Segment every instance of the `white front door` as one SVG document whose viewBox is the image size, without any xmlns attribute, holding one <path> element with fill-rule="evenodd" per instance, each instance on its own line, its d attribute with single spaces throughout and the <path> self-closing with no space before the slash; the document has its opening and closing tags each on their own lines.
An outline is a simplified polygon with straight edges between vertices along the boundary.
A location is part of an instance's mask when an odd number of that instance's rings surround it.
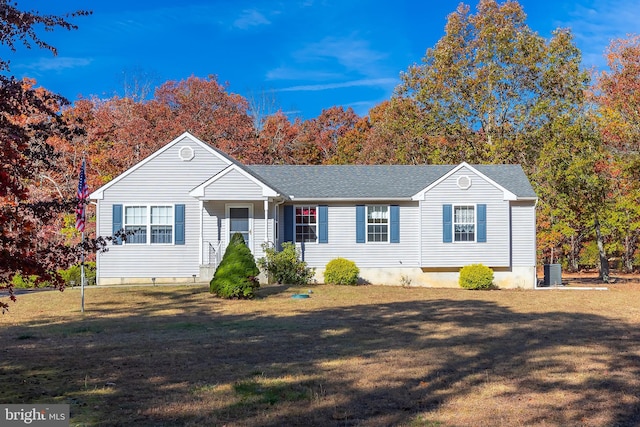
<svg viewBox="0 0 640 427">
<path fill-rule="evenodd" d="M 227 244 L 230 240 L 232 235 L 236 233 L 241 233 L 248 247 L 253 251 L 252 231 L 253 217 L 253 205 L 227 205 L 228 232 L 227 239 L 228 237 Z"/>
</svg>

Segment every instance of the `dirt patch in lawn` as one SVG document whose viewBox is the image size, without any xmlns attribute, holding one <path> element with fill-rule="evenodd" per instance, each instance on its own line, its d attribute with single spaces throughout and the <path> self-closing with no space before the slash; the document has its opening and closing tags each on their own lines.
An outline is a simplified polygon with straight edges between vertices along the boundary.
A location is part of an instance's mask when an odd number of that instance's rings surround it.
<svg viewBox="0 0 640 427">
<path fill-rule="evenodd" d="M 568 426 L 639 425 L 640 419 L 640 299 L 635 287 L 629 284 L 606 291 L 479 291 L 371 286 L 355 287 L 316 286 L 309 288 L 267 287 L 260 290 L 257 301 L 224 301 L 213 298 L 204 287 L 167 287 L 86 289 L 86 313 L 79 313 L 79 290 L 21 295 L 9 313 L 1 317 L 0 403 L 70 403 L 73 425 L 97 425 L 356 426 Z M 311 290 L 310 299 L 293 299 L 290 295 Z"/>
</svg>

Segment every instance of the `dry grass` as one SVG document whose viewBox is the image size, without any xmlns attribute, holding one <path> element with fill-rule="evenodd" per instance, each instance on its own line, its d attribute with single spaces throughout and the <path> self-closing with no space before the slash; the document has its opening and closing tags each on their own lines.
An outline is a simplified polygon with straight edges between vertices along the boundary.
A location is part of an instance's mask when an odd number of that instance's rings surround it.
<svg viewBox="0 0 640 427">
<path fill-rule="evenodd" d="M 0 403 L 71 403 L 72 425 L 313 426 L 627 426 L 640 425 L 640 285 L 626 282 L 606 291 L 474 291 L 370 286 L 360 287 L 315 286 L 311 299 L 290 299 L 290 295 L 307 289 L 264 287 L 255 301 L 224 301 L 212 298 L 203 287 L 87 288 L 85 314 L 79 312 L 79 290 L 37 292 L 21 295 L 8 314 L 0 317 Z"/>
</svg>

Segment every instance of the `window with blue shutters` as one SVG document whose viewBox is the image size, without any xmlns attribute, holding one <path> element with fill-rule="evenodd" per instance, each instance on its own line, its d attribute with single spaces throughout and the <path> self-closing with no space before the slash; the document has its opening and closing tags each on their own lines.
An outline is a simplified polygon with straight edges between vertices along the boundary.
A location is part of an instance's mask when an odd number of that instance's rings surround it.
<svg viewBox="0 0 640 427">
<path fill-rule="evenodd" d="M 356 205 L 356 243 L 399 243 L 400 239 L 399 229 L 400 225 L 399 214 L 399 205 Z"/>
<path fill-rule="evenodd" d="M 126 244 L 170 244 L 185 245 L 185 204 L 167 205 L 113 205 L 112 228 L 114 234 L 123 229 L 127 233 Z M 116 239 L 113 244 L 122 244 L 121 239 Z"/>
<path fill-rule="evenodd" d="M 483 243 L 487 241 L 486 224 L 486 204 L 468 205 L 455 205 L 445 204 L 443 207 L 442 221 L 443 227 L 443 243 L 460 242 L 476 242 Z"/>
</svg>

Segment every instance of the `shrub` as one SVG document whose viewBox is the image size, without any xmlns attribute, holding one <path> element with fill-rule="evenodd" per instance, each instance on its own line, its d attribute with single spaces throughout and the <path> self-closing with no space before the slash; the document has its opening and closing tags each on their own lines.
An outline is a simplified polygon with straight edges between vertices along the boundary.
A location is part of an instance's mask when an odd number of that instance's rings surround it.
<svg viewBox="0 0 640 427">
<path fill-rule="evenodd" d="M 347 285 L 356 285 L 358 281 L 359 269 L 353 261 L 343 258 L 335 258 L 327 263 L 324 274 L 324 280 L 326 284 Z"/>
<path fill-rule="evenodd" d="M 66 286 L 71 286 L 72 284 L 77 286 L 81 285 L 81 265 L 77 264 L 72 266 L 67 269 L 58 271 L 58 272 L 65 282 Z M 85 262 L 85 275 L 86 285 L 94 285 L 96 276 L 96 262 Z"/>
<path fill-rule="evenodd" d="M 258 264 L 262 270 L 266 272 L 272 279 L 281 284 L 287 284 L 304 286 L 309 283 L 315 273 L 314 269 L 307 267 L 306 262 L 301 260 L 300 254 L 293 242 L 286 242 L 282 244 L 282 250 L 278 251 L 266 244 L 262 245 L 266 256 L 258 259 Z"/>
<path fill-rule="evenodd" d="M 475 290 L 482 289 L 490 289 L 493 285 L 493 270 L 488 267 L 481 264 L 473 264 L 465 266 L 460 270 L 459 283 L 462 288 Z"/>
<path fill-rule="evenodd" d="M 253 298 L 255 289 L 259 288 L 259 283 L 257 278 L 259 271 L 254 258 L 249 248 L 245 245 L 243 237 L 240 233 L 235 233 L 232 237 L 223 257 L 210 283 L 210 292 L 222 298 Z"/>
<path fill-rule="evenodd" d="M 29 288 L 34 288 L 38 276 L 34 275 L 24 276 L 20 273 L 16 273 L 13 277 L 11 281 L 12 285 L 16 288 L 20 288 L 24 289 Z"/>
</svg>

